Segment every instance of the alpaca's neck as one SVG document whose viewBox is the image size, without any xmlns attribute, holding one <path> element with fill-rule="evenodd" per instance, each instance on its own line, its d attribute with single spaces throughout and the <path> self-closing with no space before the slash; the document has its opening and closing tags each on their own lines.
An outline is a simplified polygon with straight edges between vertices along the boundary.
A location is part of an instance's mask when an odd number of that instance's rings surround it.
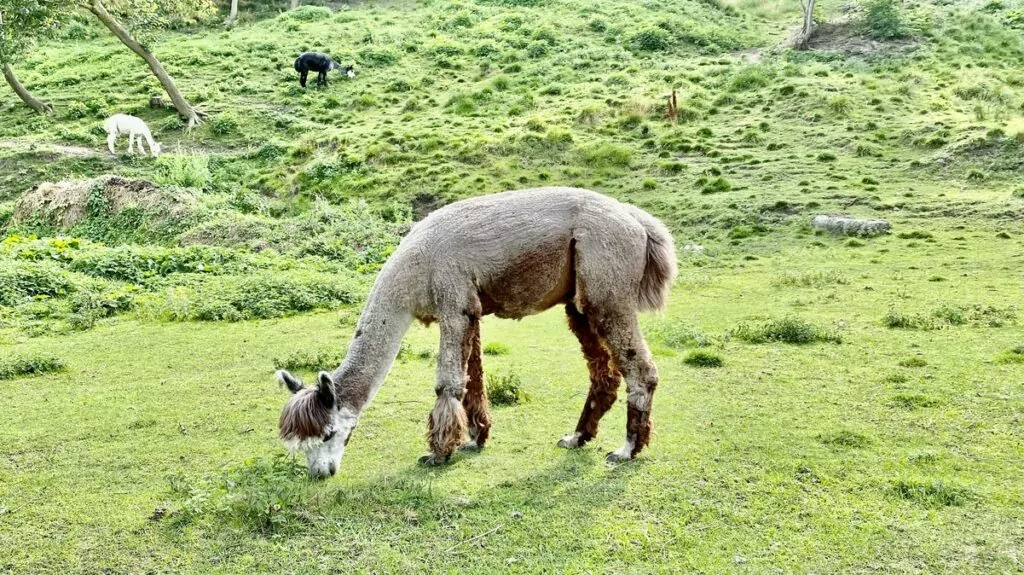
<svg viewBox="0 0 1024 575">
<path fill-rule="evenodd" d="M 150 131 L 144 124 L 143 125 L 136 127 L 136 132 L 142 135 L 150 146 L 151 151 L 155 143 Z"/>
<path fill-rule="evenodd" d="M 413 316 L 391 298 L 374 290 L 359 320 L 356 333 L 345 359 L 332 376 L 340 407 L 349 407 L 358 414 L 370 403 L 386 376 L 399 351 L 402 338 L 412 323 Z"/>
</svg>

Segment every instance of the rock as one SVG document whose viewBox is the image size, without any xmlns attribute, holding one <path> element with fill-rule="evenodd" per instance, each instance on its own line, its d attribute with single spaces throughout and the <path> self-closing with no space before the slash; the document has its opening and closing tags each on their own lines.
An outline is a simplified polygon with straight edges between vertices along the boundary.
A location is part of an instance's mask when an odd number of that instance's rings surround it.
<svg viewBox="0 0 1024 575">
<path fill-rule="evenodd" d="M 882 220 L 871 220 L 857 219 L 840 216 L 819 215 L 813 218 L 811 225 L 814 229 L 818 229 L 839 235 L 871 237 L 889 233 L 891 229 L 889 222 Z"/>
</svg>

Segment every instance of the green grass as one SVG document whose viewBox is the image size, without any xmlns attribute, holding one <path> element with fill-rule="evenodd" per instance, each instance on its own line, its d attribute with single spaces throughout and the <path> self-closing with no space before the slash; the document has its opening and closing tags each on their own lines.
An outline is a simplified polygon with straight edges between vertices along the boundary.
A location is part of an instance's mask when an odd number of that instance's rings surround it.
<svg viewBox="0 0 1024 575">
<path fill-rule="evenodd" d="M 0 433 L 0 571 L 14 573 L 635 572 L 1010 573 L 1020 570 L 1024 451 L 1019 437 L 1024 363 L 1018 322 L 1024 233 L 1019 177 L 1023 44 L 1015 6 L 901 3 L 904 37 L 871 53 L 772 51 L 799 18 L 798 4 L 746 0 L 621 3 L 608 0 L 429 2 L 398 1 L 279 14 L 278 4 L 243 2 L 241 23 L 161 34 L 150 44 L 188 96 L 211 116 L 190 134 L 170 112 L 146 107 L 159 88 L 138 59 L 87 20 L 69 25 L 66 39 L 43 43 L 15 69 L 28 88 L 57 106 L 53 117 L 35 117 L 0 90 L 0 360 L 4 398 Z M 574 429 L 590 378 L 560 309 L 516 323 L 487 317 L 482 325 L 495 424 L 484 452 L 457 455 L 447 468 L 420 468 L 426 417 L 433 403 L 438 327 L 411 329 L 389 377 L 355 430 L 338 477 L 311 484 L 275 438 L 279 409 L 288 396 L 273 379 L 277 367 L 308 373 L 337 366 L 373 276 L 414 220 L 454 199 L 551 183 L 587 187 L 645 207 L 669 225 L 680 248 L 680 273 L 666 313 L 639 321 L 659 368 L 652 443 L 636 462 L 609 467 L 603 456 L 620 445 L 625 428 L 625 388 L 588 448 L 557 450 L 557 438 Z M 150 179 L 182 199 L 181 206 L 128 204 L 89 190 L 85 218 L 68 230 L 41 216 L 13 223 L 16 200 L 36 183 L 105 173 Z M 107 155 L 99 125 L 110 112 L 138 113 L 150 123 L 166 154 L 159 159 Z M 304 49 L 327 49 L 360 75 L 303 92 L 290 63 Z M 815 214 L 889 219 L 894 235 L 860 240 L 814 235 L 807 225 Z M 675 87 L 680 101 L 676 123 L 665 118 L 665 98 Z M 839 15 L 839 5 L 822 5 L 822 19 Z"/>
</svg>

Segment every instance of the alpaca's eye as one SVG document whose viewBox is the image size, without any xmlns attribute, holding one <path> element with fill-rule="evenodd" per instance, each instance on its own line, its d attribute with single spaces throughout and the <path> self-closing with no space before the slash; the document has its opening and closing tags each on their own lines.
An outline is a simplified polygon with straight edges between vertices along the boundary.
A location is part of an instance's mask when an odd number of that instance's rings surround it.
<svg viewBox="0 0 1024 575">
<path fill-rule="evenodd" d="M 323 437 L 323 441 L 326 442 L 330 441 L 336 434 L 336 431 L 331 431 Z"/>
</svg>

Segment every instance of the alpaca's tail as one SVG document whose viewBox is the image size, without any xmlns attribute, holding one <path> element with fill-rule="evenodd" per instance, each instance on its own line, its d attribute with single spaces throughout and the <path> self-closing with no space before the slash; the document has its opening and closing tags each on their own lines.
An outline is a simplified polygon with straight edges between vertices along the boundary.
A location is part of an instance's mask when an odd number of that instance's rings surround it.
<svg viewBox="0 0 1024 575">
<path fill-rule="evenodd" d="M 667 228 L 658 220 L 643 210 L 627 204 L 631 214 L 645 229 L 647 233 L 646 254 L 646 263 L 639 290 L 639 310 L 660 310 L 665 307 L 670 287 L 677 274 L 677 264 L 673 238 Z"/>
</svg>

